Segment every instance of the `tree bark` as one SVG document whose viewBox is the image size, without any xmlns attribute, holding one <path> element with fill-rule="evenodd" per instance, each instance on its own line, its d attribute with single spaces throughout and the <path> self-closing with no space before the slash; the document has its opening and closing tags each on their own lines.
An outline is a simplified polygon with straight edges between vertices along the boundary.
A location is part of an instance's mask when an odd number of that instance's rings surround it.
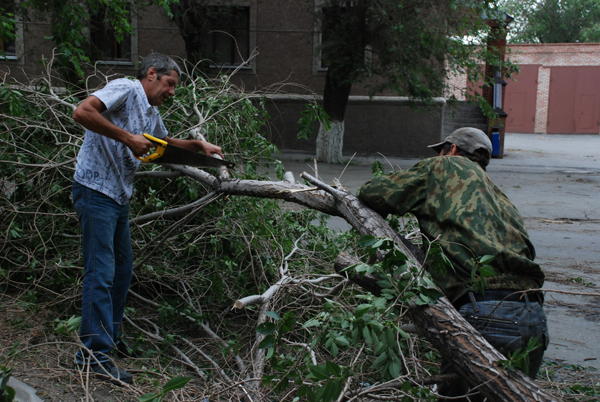
<svg viewBox="0 0 600 402">
<path fill-rule="evenodd" d="M 325 127 L 323 123 L 320 124 L 319 131 L 316 143 L 316 157 L 317 161 L 335 164 L 342 164 L 343 137 L 344 133 L 344 121 L 331 121 L 329 130 Z"/>
<path fill-rule="evenodd" d="M 321 122 L 316 145 L 316 158 L 318 162 L 342 164 L 342 157 L 345 113 L 352 85 L 345 82 L 339 83 L 341 77 L 346 78 L 349 73 L 345 65 L 343 69 L 330 66 L 327 72 L 323 97 L 323 106 L 324 110 L 331 119 L 330 123 L 331 127 L 328 129 Z"/>
<path fill-rule="evenodd" d="M 558 401 L 540 388 L 522 372 L 507 370 L 498 365 L 497 361 L 506 359 L 488 343 L 454 308 L 446 298 L 441 298 L 435 304 L 420 306 L 413 301 L 409 302 L 410 313 L 416 327 L 440 352 L 443 356 L 452 361 L 457 372 L 493 402 L 527 402 L 538 401 L 543 402 Z M 376 237 L 392 238 L 403 253 L 417 266 L 422 266 L 423 256 L 418 255 L 417 250 L 413 245 L 393 230 L 382 217 L 347 191 L 330 187 L 305 173 L 300 176 L 320 189 L 314 190 L 300 184 L 293 184 L 289 174 L 287 181 L 273 182 L 245 180 L 227 180 L 221 181 L 196 169 L 173 165 L 171 167 L 204 182 L 218 192 L 234 195 L 242 195 L 266 198 L 276 198 L 298 203 L 329 214 L 342 217 L 356 230 L 362 235 L 372 235 Z M 350 279 L 374 293 L 378 292 L 377 278 L 373 277 L 350 276 Z M 347 255 L 341 255 L 334 266 L 337 271 L 361 261 Z"/>
</svg>

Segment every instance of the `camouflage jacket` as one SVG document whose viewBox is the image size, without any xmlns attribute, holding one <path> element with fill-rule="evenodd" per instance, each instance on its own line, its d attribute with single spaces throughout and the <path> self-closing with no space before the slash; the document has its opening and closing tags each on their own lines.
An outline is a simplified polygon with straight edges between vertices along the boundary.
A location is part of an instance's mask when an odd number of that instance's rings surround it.
<svg viewBox="0 0 600 402">
<path fill-rule="evenodd" d="M 439 236 L 440 247 L 452 264 L 451 268 L 439 269 L 441 256 L 428 257 L 428 270 L 436 282 L 452 302 L 472 289 L 471 272 L 475 265 L 474 259 L 486 255 L 496 256 L 490 264 L 497 274 L 487 278 L 487 289 L 505 289 L 520 290 L 541 288 L 544 281 L 544 274 L 539 265 L 534 262 L 535 251 L 518 210 L 492 182 L 478 164 L 460 156 L 441 156 L 423 160 L 409 170 L 373 179 L 363 185 L 358 191 L 358 198 L 384 216 L 390 213 L 401 215 L 411 212 L 417 217 L 423 235 L 431 242 Z"/>
</svg>

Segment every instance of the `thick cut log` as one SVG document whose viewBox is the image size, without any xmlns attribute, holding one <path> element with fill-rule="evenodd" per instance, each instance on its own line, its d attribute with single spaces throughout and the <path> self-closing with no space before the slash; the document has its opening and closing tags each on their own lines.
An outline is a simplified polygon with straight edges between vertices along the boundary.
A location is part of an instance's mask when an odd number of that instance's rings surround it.
<svg viewBox="0 0 600 402">
<path fill-rule="evenodd" d="M 420 306 L 414 303 L 410 303 L 410 313 L 419 333 L 423 335 L 439 350 L 441 354 L 452 362 L 458 374 L 469 381 L 473 387 L 477 386 L 482 393 L 487 396 L 489 401 L 500 402 L 531 401 L 553 401 L 557 400 L 543 391 L 528 377 L 521 372 L 505 370 L 496 364 L 498 360 L 502 360 L 506 358 L 493 348 L 454 308 L 446 298 L 441 298 L 433 305 Z M 352 281 L 368 290 L 381 290 L 376 283 L 377 278 L 357 275 L 349 276 Z M 346 254 L 341 254 L 335 262 L 335 269 L 338 271 L 355 264 L 361 263 L 361 261 Z"/>
</svg>

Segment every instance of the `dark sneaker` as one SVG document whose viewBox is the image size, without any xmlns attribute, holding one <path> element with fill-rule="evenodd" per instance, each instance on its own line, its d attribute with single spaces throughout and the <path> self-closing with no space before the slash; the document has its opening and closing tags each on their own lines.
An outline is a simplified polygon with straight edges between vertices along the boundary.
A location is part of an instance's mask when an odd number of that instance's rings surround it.
<svg viewBox="0 0 600 402">
<path fill-rule="evenodd" d="M 90 367 L 90 371 L 95 372 L 97 376 L 109 381 L 116 385 L 121 385 L 121 382 L 131 384 L 133 380 L 132 375 L 121 369 L 115 365 L 110 362 L 108 362 L 101 364 L 92 364 Z M 85 370 L 88 368 L 84 365 L 75 364 L 75 368 L 79 370 Z"/>
<path fill-rule="evenodd" d="M 117 340 L 115 347 L 113 349 L 116 353 L 113 354 L 117 357 L 139 357 L 139 352 L 132 347 L 131 347 L 130 343 L 123 338 Z"/>
</svg>

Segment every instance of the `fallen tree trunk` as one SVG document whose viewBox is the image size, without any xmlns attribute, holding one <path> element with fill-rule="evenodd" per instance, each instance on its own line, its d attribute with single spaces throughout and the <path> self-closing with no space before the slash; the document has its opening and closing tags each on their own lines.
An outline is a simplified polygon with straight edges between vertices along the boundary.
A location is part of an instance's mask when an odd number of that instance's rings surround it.
<svg viewBox="0 0 600 402">
<path fill-rule="evenodd" d="M 531 379 L 521 372 L 504 369 L 496 362 L 506 359 L 488 343 L 454 308 L 446 298 L 441 298 L 434 304 L 419 306 L 412 300 L 409 307 L 411 315 L 418 330 L 424 336 L 438 349 L 442 355 L 452 361 L 457 372 L 487 397 L 489 401 L 506 402 L 557 401 L 557 399 L 540 389 Z M 416 265 L 422 267 L 424 257 L 417 248 L 393 230 L 381 216 L 364 204 L 348 191 L 332 188 L 304 172 L 301 176 L 320 190 L 309 190 L 306 186 L 293 183 L 291 176 L 286 176 L 286 181 L 273 182 L 242 180 L 219 180 L 197 169 L 175 166 L 170 167 L 207 184 L 217 192 L 227 194 L 280 199 L 297 203 L 336 216 L 341 216 L 356 230 L 362 235 L 370 235 L 380 238 L 392 238 L 403 253 Z M 349 278 L 374 293 L 378 292 L 377 278 L 356 276 Z M 336 262 L 335 269 L 339 270 L 361 262 L 347 255 L 341 255 Z"/>
</svg>

